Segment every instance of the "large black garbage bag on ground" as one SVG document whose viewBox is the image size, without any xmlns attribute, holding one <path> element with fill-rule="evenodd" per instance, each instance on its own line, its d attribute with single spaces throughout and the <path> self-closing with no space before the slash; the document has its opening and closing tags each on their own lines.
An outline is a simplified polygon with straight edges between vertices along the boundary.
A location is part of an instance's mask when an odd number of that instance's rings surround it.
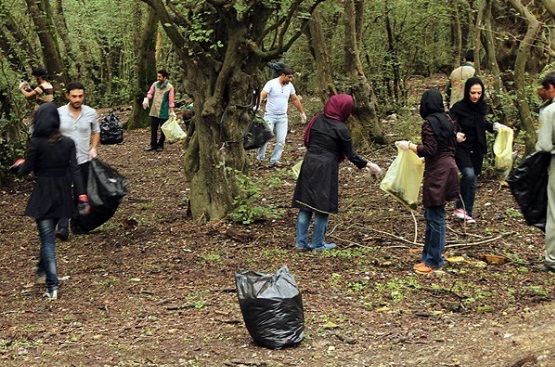
<svg viewBox="0 0 555 367">
<path fill-rule="evenodd" d="M 104 118 L 100 125 L 100 140 L 101 144 L 109 145 L 112 144 L 118 144 L 123 142 L 123 129 L 121 124 L 119 120 L 112 111 Z"/>
<path fill-rule="evenodd" d="M 518 167 L 511 172 L 506 180 L 517 203 L 528 225 L 537 227 L 545 232 L 546 217 L 547 211 L 547 197 L 548 171 L 551 160 L 551 152 L 535 152 L 525 158 Z"/>
<path fill-rule="evenodd" d="M 86 233 L 100 226 L 112 217 L 116 211 L 123 198 L 127 193 L 127 189 L 128 181 L 113 168 L 97 159 L 90 161 L 87 188 L 87 194 L 89 198 L 89 203 L 91 207 L 91 213 L 87 216 L 83 216 L 77 215 L 72 219 L 71 224 L 72 232 L 77 233 Z"/>
<path fill-rule="evenodd" d="M 298 345 L 304 339 L 304 316 L 301 296 L 293 276 L 285 265 L 274 274 L 266 274 L 253 271 L 240 271 L 235 273 L 236 284 L 239 302 L 245 324 L 255 343 L 268 348 L 274 349 Z"/>
<path fill-rule="evenodd" d="M 254 115 L 251 120 L 247 129 L 243 137 L 243 146 L 245 150 L 254 149 L 260 148 L 262 146 L 269 140 L 273 137 L 273 133 L 269 127 L 267 123 L 262 117 L 258 115 Z"/>
</svg>

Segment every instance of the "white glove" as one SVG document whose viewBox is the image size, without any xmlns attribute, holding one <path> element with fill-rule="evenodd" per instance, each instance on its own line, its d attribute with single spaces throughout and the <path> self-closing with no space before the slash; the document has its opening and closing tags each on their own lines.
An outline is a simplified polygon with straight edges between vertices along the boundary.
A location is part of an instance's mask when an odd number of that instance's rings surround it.
<svg viewBox="0 0 555 367">
<path fill-rule="evenodd" d="M 20 82 L 20 83 L 18 87 L 19 90 L 20 88 L 20 90 L 24 88 L 27 89 L 29 87 L 29 83 L 25 81 L 24 81 Z"/>
<path fill-rule="evenodd" d="M 381 169 L 377 164 L 370 162 L 368 162 L 366 166 L 370 171 L 373 174 L 377 176 L 379 176 L 380 175 L 382 170 Z"/>
<path fill-rule="evenodd" d="M 149 99 L 146 97 L 145 97 L 142 103 L 143 108 L 146 109 L 149 107 Z"/>
<path fill-rule="evenodd" d="M 496 121 L 493 125 L 493 129 L 496 131 L 498 131 L 502 129 L 508 129 L 508 127 L 507 126 L 497 122 Z"/>
<path fill-rule="evenodd" d="M 459 143 L 463 142 L 467 139 L 466 138 L 465 134 L 461 132 L 457 132 L 456 135 L 456 141 Z"/>
<path fill-rule="evenodd" d="M 176 113 L 173 111 L 171 111 L 169 115 L 171 117 L 176 117 Z"/>
<path fill-rule="evenodd" d="M 405 151 L 409 149 L 410 141 L 404 140 L 399 140 L 401 141 L 396 141 L 395 144 L 397 147 Z"/>
<path fill-rule="evenodd" d="M 307 117 L 305 113 L 302 113 L 301 116 L 301 123 L 304 124 L 307 122 Z"/>
<path fill-rule="evenodd" d="M 97 156 L 97 152 L 96 148 L 91 148 L 88 155 L 89 156 L 89 160 L 95 159 Z"/>
</svg>

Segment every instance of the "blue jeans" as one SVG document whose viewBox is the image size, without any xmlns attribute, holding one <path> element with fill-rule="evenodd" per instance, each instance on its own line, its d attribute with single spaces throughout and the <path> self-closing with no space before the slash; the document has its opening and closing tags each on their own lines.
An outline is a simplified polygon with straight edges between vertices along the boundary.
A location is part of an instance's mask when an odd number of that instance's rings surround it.
<svg viewBox="0 0 555 367">
<path fill-rule="evenodd" d="M 446 236 L 445 213 L 445 205 L 435 206 L 425 208 L 426 229 L 425 236 L 424 247 L 422 253 L 422 261 L 428 266 L 434 268 L 438 268 L 444 265 L 444 261 L 442 257 L 442 254 L 445 247 Z"/>
<path fill-rule="evenodd" d="M 463 209 L 467 211 L 468 216 L 472 217 L 473 213 L 473 207 L 475 199 L 476 188 L 477 176 L 473 167 L 464 167 L 460 169 L 461 175 L 460 185 L 460 189 L 462 201 L 459 199 L 456 204 L 456 208 Z"/>
<path fill-rule="evenodd" d="M 270 164 L 274 164 L 280 160 L 284 149 L 288 128 L 288 118 L 287 114 L 279 115 L 273 115 L 266 113 L 264 119 L 267 123 L 271 131 L 275 132 L 276 141 L 276 145 L 273 153 L 270 159 Z M 258 161 L 264 161 L 266 153 L 268 143 L 266 143 L 258 149 L 257 158 Z"/>
<path fill-rule="evenodd" d="M 49 291 L 58 289 L 59 281 L 57 275 L 56 253 L 55 244 L 55 228 L 57 220 L 55 219 L 42 219 L 40 220 L 36 220 L 38 230 L 41 243 L 40 252 L 40 258 L 38 265 L 37 273 L 45 273 L 46 277 L 46 284 Z"/>
<path fill-rule="evenodd" d="M 296 233 L 297 237 L 296 242 L 296 247 L 312 248 L 316 248 L 324 246 L 324 240 L 329 216 L 330 215 L 318 212 L 314 212 L 314 223 L 312 241 L 312 245 L 308 246 L 308 230 L 313 212 L 300 209 L 297 220 Z"/>
</svg>

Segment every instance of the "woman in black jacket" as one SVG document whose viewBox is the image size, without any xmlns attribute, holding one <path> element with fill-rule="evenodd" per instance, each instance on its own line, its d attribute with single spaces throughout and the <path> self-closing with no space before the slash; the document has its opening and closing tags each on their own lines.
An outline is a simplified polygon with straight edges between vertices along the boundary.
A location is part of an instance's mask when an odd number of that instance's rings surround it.
<svg viewBox="0 0 555 367">
<path fill-rule="evenodd" d="M 12 167 L 25 175 L 34 171 L 36 178 L 36 182 L 26 208 L 25 215 L 35 218 L 37 225 L 41 242 L 40 257 L 36 271 L 37 276 L 46 276 L 47 291 L 45 294 L 50 300 L 57 299 L 58 284 L 55 242 L 55 226 L 59 218 L 72 216 L 76 207 L 73 200 L 72 184 L 74 185 L 75 193 L 79 194 L 80 212 L 88 215 L 88 201 L 77 164 L 75 142 L 70 138 L 64 137 L 59 130 L 60 120 L 56 105 L 52 103 L 45 103 L 38 110 L 33 119 L 34 131 L 24 159 L 18 160 Z"/>
<path fill-rule="evenodd" d="M 454 104 L 450 111 L 451 116 L 455 118 L 461 132 L 465 134 L 466 140 L 457 145 L 455 159 L 461 175 L 460 185 L 461 197 L 456 203 L 455 216 L 460 219 L 465 220 L 467 224 L 473 224 L 477 222 L 472 218 L 475 198 L 477 177 L 481 174 L 484 157 L 487 151 L 487 143 L 485 131 L 488 131 L 492 133 L 504 125 L 497 123 L 493 124 L 485 120 L 488 109 L 487 103 L 484 99 L 485 90 L 483 82 L 478 77 L 472 77 L 465 82 L 464 99 Z"/>
<path fill-rule="evenodd" d="M 381 171 L 379 166 L 360 157 L 354 151 L 349 130 L 345 123 L 351 114 L 354 106 L 354 102 L 352 96 L 345 94 L 333 95 L 326 103 L 323 112 L 313 117 L 305 129 L 304 138 L 304 143 L 307 148 L 295 189 L 292 206 L 299 209 L 296 230 L 296 250 L 327 250 L 335 247 L 334 243 L 325 243 L 324 240 L 329 214 L 338 212 L 338 179 L 339 163 L 347 159 L 360 169 L 367 167 L 372 173 L 377 174 Z M 308 243 L 308 229 L 314 213 L 314 226 L 311 246 Z"/>
</svg>

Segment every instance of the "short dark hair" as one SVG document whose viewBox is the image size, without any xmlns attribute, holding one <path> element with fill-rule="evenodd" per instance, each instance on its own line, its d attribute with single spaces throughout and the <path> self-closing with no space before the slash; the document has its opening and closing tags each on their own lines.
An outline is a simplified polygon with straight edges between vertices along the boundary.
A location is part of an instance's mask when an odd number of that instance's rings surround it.
<svg viewBox="0 0 555 367">
<path fill-rule="evenodd" d="M 288 67 L 284 67 L 281 71 L 281 74 L 290 75 L 294 74 L 294 70 L 292 68 Z"/>
<path fill-rule="evenodd" d="M 471 50 L 468 50 L 465 55 L 465 60 L 469 62 L 474 62 L 474 52 L 471 48 Z"/>
<path fill-rule="evenodd" d="M 38 67 L 34 68 L 33 68 L 32 72 L 32 76 L 40 77 L 42 78 L 46 78 L 47 76 L 47 72 L 44 68 Z"/>
<path fill-rule="evenodd" d="M 157 73 L 162 75 L 163 77 L 168 78 L 170 76 L 169 72 L 164 69 L 161 69 L 157 71 Z"/>
<path fill-rule="evenodd" d="M 81 82 L 77 81 L 73 81 L 69 83 L 68 83 L 66 87 L 66 93 L 70 93 L 73 90 L 85 90 L 85 88 Z"/>
<path fill-rule="evenodd" d="M 546 88 L 544 89 L 549 89 L 549 85 L 551 85 L 555 87 L 555 71 L 551 71 L 545 75 L 541 82 L 542 87 Z"/>
</svg>

